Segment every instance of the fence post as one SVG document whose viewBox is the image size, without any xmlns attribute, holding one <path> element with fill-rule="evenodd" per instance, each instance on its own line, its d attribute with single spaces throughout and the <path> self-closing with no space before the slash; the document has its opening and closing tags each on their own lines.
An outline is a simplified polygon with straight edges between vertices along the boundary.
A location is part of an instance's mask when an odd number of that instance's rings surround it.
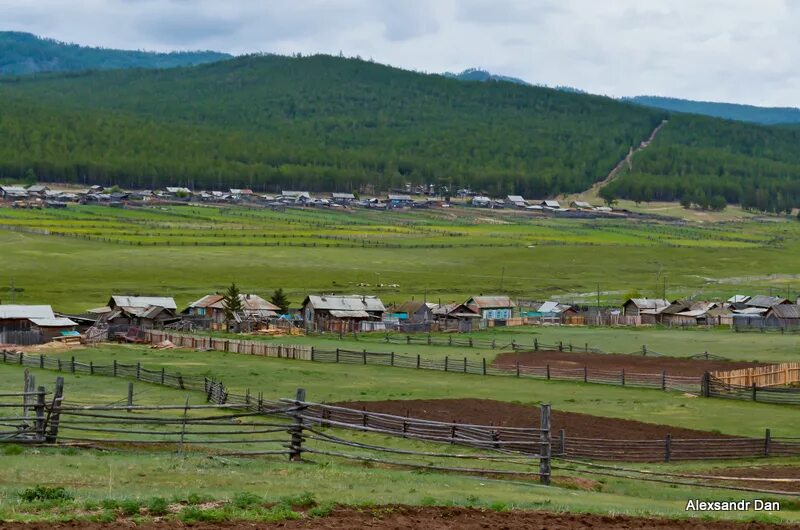
<svg viewBox="0 0 800 530">
<path fill-rule="evenodd" d="M 559 433 L 561 454 L 562 456 L 566 456 L 566 440 L 565 429 L 561 428 Z"/>
<path fill-rule="evenodd" d="M 549 380 L 551 379 L 551 374 L 549 362 L 546 366 L 546 379 Z"/>
<path fill-rule="evenodd" d="M 117 377 L 117 361 L 115 360 L 113 360 L 113 376 L 116 377 Z"/>
<path fill-rule="evenodd" d="M 482 359 L 482 375 L 486 375 L 486 359 L 484 356 Z"/>
<path fill-rule="evenodd" d="M 179 375 L 178 377 L 178 381 L 179 387 L 181 390 L 185 389 L 182 375 Z"/>
<path fill-rule="evenodd" d="M 516 361 L 516 376 L 519 377 L 520 375 L 520 366 L 519 361 Z"/>
<path fill-rule="evenodd" d="M 39 365 L 40 369 L 43 369 L 44 367 L 44 355 L 40 354 L 39 357 Z"/>
<path fill-rule="evenodd" d="M 584 367 L 584 383 L 587 383 L 588 381 L 588 369 L 586 365 Z"/>
<path fill-rule="evenodd" d="M 420 359 L 420 354 L 417 354 L 416 359 L 416 368 L 419 369 L 420 367 L 420 363 L 421 357 Z"/>
<path fill-rule="evenodd" d="M 411 343 L 411 338 L 408 334 L 406 337 L 406 343 L 407 345 Z"/>
<path fill-rule="evenodd" d="M 94 372 L 93 361 L 90 361 L 89 364 L 90 371 L 90 375 L 94 375 Z"/>
<path fill-rule="evenodd" d="M 643 345 L 642 348 L 642 352 L 643 356 L 646 356 L 647 354 L 647 350 L 646 345 Z"/>
<path fill-rule="evenodd" d="M 295 404 L 296 409 L 293 414 L 295 420 L 290 428 L 291 439 L 289 448 L 290 452 L 289 457 L 290 461 L 300 461 L 302 457 L 303 425 L 302 412 L 304 408 L 303 402 L 305 401 L 306 397 L 305 389 L 299 387 L 296 391 Z"/>
<path fill-rule="evenodd" d="M 62 402 L 63 400 L 63 393 L 64 381 L 63 377 L 58 377 L 56 381 L 50 415 L 50 421 L 49 430 L 45 438 L 46 442 L 52 444 L 57 440 Z"/>
<path fill-rule="evenodd" d="M 666 436 L 665 443 L 665 462 L 670 462 L 671 458 L 671 445 L 672 439 L 671 434 L 668 433 Z"/>
<path fill-rule="evenodd" d="M 431 345 L 432 341 L 432 339 L 430 335 L 430 333 L 427 337 L 427 344 L 430 345 Z"/>
<path fill-rule="evenodd" d="M 625 386 L 626 382 L 625 375 L 625 370 L 624 367 L 621 371 L 621 386 Z"/>
<path fill-rule="evenodd" d="M 588 353 L 588 343 L 585 343 L 585 347 L 584 349 L 585 353 Z"/>
<path fill-rule="evenodd" d="M 446 372 L 448 371 L 449 357 L 447 356 L 445 356 L 444 365 L 444 371 Z"/>
<path fill-rule="evenodd" d="M 133 382 L 128 382 L 127 397 L 127 412 L 132 412 L 133 400 L 133 394 L 134 396 L 133 387 Z"/>
<path fill-rule="evenodd" d="M 559 341 L 559 351 L 562 352 L 563 352 L 563 342 L 561 341 Z"/>
<path fill-rule="evenodd" d="M 661 385 L 661 389 L 664 390 L 666 390 L 666 371 L 662 371 Z"/>
<path fill-rule="evenodd" d="M 338 363 L 340 362 L 340 350 L 337 346 L 336 351 L 336 353 L 335 362 Z"/>
<path fill-rule="evenodd" d="M 710 373 L 706 371 L 703 375 L 701 382 L 701 397 L 710 397 Z"/>
<path fill-rule="evenodd" d="M 394 366 L 394 359 L 395 355 L 394 352 L 390 352 L 390 366 Z"/>
<path fill-rule="evenodd" d="M 534 340 L 534 351 L 538 351 L 539 349 L 538 338 L 535 337 Z"/>
<path fill-rule="evenodd" d="M 541 425 L 540 440 L 540 483 L 546 485 L 550 485 L 551 465 L 551 437 L 550 428 L 551 404 L 542 404 L 540 410 L 540 421 Z"/>
<path fill-rule="evenodd" d="M 136 379 L 139 380 L 141 375 L 141 363 L 139 362 L 137 362 L 136 369 Z"/>
<path fill-rule="evenodd" d="M 311 359 L 310 359 L 313 363 L 315 359 L 315 347 L 313 346 L 312 345 L 310 351 Z"/>
<path fill-rule="evenodd" d="M 166 368 L 162 367 L 161 372 L 161 384 L 164 385 L 165 381 L 165 369 Z"/>
<path fill-rule="evenodd" d="M 765 433 L 764 452 L 764 456 L 770 456 L 771 446 L 771 432 L 770 428 L 766 428 Z"/>
<path fill-rule="evenodd" d="M 35 410 L 36 419 L 35 423 L 36 440 L 42 443 L 45 439 L 45 396 L 46 392 L 44 386 L 39 386 L 37 392 Z"/>
<path fill-rule="evenodd" d="M 24 352 L 20 351 L 19 354 L 19 364 L 22 365 L 24 364 L 23 357 L 24 359 Z"/>
<path fill-rule="evenodd" d="M 367 363 L 367 353 L 365 348 L 362 353 L 362 361 L 365 366 Z"/>
<path fill-rule="evenodd" d="M 757 395 L 756 397 L 757 387 L 755 382 L 753 382 L 752 385 L 752 401 L 757 401 Z"/>
<path fill-rule="evenodd" d="M 72 356 L 70 362 L 70 369 L 71 373 L 75 373 L 75 358 L 76 357 Z"/>
</svg>

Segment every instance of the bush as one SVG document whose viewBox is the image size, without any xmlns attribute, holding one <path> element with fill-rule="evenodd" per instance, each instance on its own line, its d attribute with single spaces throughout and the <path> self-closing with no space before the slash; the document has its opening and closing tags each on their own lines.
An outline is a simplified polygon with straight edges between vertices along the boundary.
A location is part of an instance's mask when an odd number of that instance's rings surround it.
<svg viewBox="0 0 800 530">
<path fill-rule="evenodd" d="M 118 506 L 124 516 L 129 516 L 138 515 L 143 504 L 137 500 L 127 499 L 119 502 Z"/>
<path fill-rule="evenodd" d="M 22 446 L 15 444 L 10 444 L 2 448 L 2 454 L 8 456 L 12 456 L 21 454 L 24 452 L 24 448 Z"/>
<path fill-rule="evenodd" d="M 335 508 L 335 504 L 331 503 L 325 503 L 310 509 L 307 513 L 307 515 L 312 518 L 317 518 L 326 517 L 330 515 Z"/>
<path fill-rule="evenodd" d="M 34 487 L 26 489 L 19 493 L 20 499 L 25 502 L 46 501 L 52 501 L 65 502 L 73 499 L 73 495 L 64 488 L 62 487 L 51 487 L 38 485 Z"/>
<path fill-rule="evenodd" d="M 232 503 L 235 507 L 242 509 L 246 509 L 252 507 L 261 503 L 262 499 L 258 496 L 252 493 L 248 492 L 241 492 L 234 496 Z"/>
<path fill-rule="evenodd" d="M 147 510 L 149 515 L 154 516 L 162 516 L 167 514 L 168 510 L 169 504 L 166 499 L 160 497 L 156 497 L 149 500 L 146 505 Z"/>
<path fill-rule="evenodd" d="M 296 496 L 288 496 L 280 499 L 279 504 L 290 507 L 305 508 L 311 508 L 317 504 L 312 492 L 305 492 Z"/>
<path fill-rule="evenodd" d="M 226 520 L 227 516 L 225 512 L 218 509 L 204 510 L 194 506 L 190 506 L 181 511 L 179 518 L 183 522 L 189 524 L 200 522 L 221 522 Z"/>
</svg>

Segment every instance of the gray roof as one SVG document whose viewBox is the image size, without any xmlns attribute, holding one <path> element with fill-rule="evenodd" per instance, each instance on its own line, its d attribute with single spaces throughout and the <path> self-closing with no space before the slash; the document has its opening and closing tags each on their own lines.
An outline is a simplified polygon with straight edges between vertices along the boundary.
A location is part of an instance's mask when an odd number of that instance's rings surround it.
<svg viewBox="0 0 800 530">
<path fill-rule="evenodd" d="M 310 303 L 314 309 L 321 310 L 354 311 L 385 312 L 385 307 L 381 300 L 374 296 L 369 296 L 351 295 L 347 296 L 335 295 L 309 295 L 306 300 L 306 303 Z"/>
<path fill-rule="evenodd" d="M 656 310 L 666 308 L 671 305 L 667 300 L 663 299 L 634 298 L 633 298 L 628 301 L 633 303 L 637 308 L 641 309 L 645 309 Z"/>
<path fill-rule="evenodd" d="M 4 192 L 11 193 L 27 193 L 27 191 L 24 187 L 20 186 L 16 186 L 0 185 L 0 190 L 3 190 Z"/>
<path fill-rule="evenodd" d="M 113 295 L 112 299 L 115 305 L 118 306 L 130 308 L 145 308 L 149 306 L 159 306 L 168 309 L 177 310 L 177 305 L 172 297 L 155 297 L 133 296 L 129 296 Z"/>
<path fill-rule="evenodd" d="M 772 307 L 769 312 L 774 315 L 778 318 L 789 319 L 800 319 L 800 305 L 788 304 L 780 304 Z"/>
<path fill-rule="evenodd" d="M 518 195 L 508 195 L 507 198 L 510 202 L 517 203 L 523 203 L 526 201 L 525 200 L 522 196 Z"/>
<path fill-rule="evenodd" d="M 350 199 L 354 200 L 355 198 L 354 194 L 352 193 L 339 193 L 335 192 L 331 194 L 332 198 L 337 199 Z"/>
<path fill-rule="evenodd" d="M 469 299 L 465 304 L 470 306 L 473 305 L 479 308 L 499 308 L 514 307 L 517 305 L 507 296 L 477 296 Z"/>
<path fill-rule="evenodd" d="M 746 304 L 751 307 L 769 308 L 775 305 L 786 303 L 788 300 L 784 298 L 775 296 L 770 296 L 758 295 L 751 298 Z"/>
<path fill-rule="evenodd" d="M 0 319 L 30 319 L 34 318 L 43 319 L 56 318 L 50 305 L 0 305 Z"/>
<path fill-rule="evenodd" d="M 413 200 L 411 196 L 407 195 L 397 194 L 389 194 L 388 196 L 388 200 L 392 201 L 411 201 Z"/>
</svg>

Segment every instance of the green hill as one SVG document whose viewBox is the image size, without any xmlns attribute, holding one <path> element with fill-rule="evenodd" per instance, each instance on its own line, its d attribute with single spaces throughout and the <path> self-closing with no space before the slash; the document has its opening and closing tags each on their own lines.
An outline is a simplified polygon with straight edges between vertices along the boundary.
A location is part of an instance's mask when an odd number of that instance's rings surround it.
<svg viewBox="0 0 800 530">
<path fill-rule="evenodd" d="M 583 189 L 604 176 L 633 145 L 641 141 L 663 117 L 663 113 L 623 104 L 608 98 L 570 94 L 548 89 L 503 83 L 462 82 L 435 75 L 424 75 L 359 60 L 322 56 L 296 58 L 277 56 L 250 56 L 195 67 L 163 70 L 118 70 L 0 80 L 0 177 L 15 178 L 32 170 L 40 179 L 116 183 L 127 185 L 181 183 L 202 187 L 247 185 L 256 189 L 275 190 L 287 186 L 323 190 L 349 190 L 368 183 L 381 190 L 407 182 L 438 182 L 473 186 L 498 194 L 516 192 L 535 197 Z"/>
<path fill-rule="evenodd" d="M 380 191 L 410 182 L 465 185 L 497 195 L 515 193 L 534 198 L 583 191 L 606 176 L 632 145 L 638 145 L 663 118 L 670 121 L 650 147 L 634 157 L 633 170 L 622 174 L 604 189 L 605 195 L 647 200 L 689 199 L 705 206 L 722 199 L 766 210 L 783 210 L 800 202 L 800 128 L 785 126 L 771 127 L 651 109 L 607 98 L 519 84 L 460 81 L 437 75 L 425 75 L 359 60 L 325 56 L 298 57 L 250 56 L 191 67 L 155 70 L 111 70 L 0 79 L 0 178 L 36 177 L 49 180 L 147 187 L 180 184 L 201 188 L 247 187 L 268 191 L 300 187 L 318 191 L 352 190 L 368 184 Z"/>
<path fill-rule="evenodd" d="M 789 107 L 762 107 L 738 104 L 698 101 L 652 96 L 637 96 L 626 100 L 649 107 L 677 112 L 695 114 L 725 119 L 756 123 L 767 125 L 800 123 L 800 109 Z"/>
<path fill-rule="evenodd" d="M 207 51 L 160 53 L 87 47 L 37 37 L 28 33 L 6 31 L 0 33 L 0 75 L 22 75 L 35 73 L 128 68 L 168 68 L 193 65 L 227 59 L 232 56 L 223 53 Z"/>
</svg>

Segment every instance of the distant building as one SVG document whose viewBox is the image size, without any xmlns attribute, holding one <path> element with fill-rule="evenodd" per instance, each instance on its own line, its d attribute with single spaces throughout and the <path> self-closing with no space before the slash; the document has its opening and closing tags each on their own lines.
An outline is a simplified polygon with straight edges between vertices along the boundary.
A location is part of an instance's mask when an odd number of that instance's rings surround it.
<svg viewBox="0 0 800 530">
<path fill-rule="evenodd" d="M 134 326 L 144 329 L 160 328 L 167 324 L 179 320 L 176 303 L 172 297 L 152 297 L 115 295 L 110 298 L 107 307 L 91 310 L 92 313 L 99 314 L 102 321 L 111 325 Z"/>
<path fill-rule="evenodd" d="M 341 193 L 335 192 L 331 194 L 331 202 L 345 206 L 350 204 L 356 200 L 354 193 Z"/>
<path fill-rule="evenodd" d="M 573 201 L 570 203 L 570 207 L 577 210 L 595 210 L 595 207 L 590 204 L 590 203 L 583 201 Z"/>
<path fill-rule="evenodd" d="M 18 342 L 19 334 L 25 333 L 29 339 L 25 343 L 36 342 L 46 342 L 60 336 L 64 333 L 74 332 L 79 324 L 68 318 L 56 317 L 50 305 L 0 305 L 0 343 L 5 342 L 11 343 Z M 33 342 L 33 338 L 38 339 Z"/>
<path fill-rule="evenodd" d="M 513 318 L 513 309 L 517 306 L 508 296 L 474 296 L 467 300 L 464 305 L 480 315 L 484 321 L 503 322 Z"/>
<path fill-rule="evenodd" d="M 541 201 L 539 205 L 546 209 L 557 210 L 561 209 L 560 203 L 556 200 L 543 200 L 545 201 Z"/>
<path fill-rule="evenodd" d="M 526 200 L 522 196 L 518 195 L 508 195 L 506 199 L 508 203 L 518 208 L 525 208 L 528 204 Z"/>
<path fill-rule="evenodd" d="M 390 208 L 398 208 L 411 206 L 415 203 L 413 199 L 410 195 L 398 194 L 389 194 L 387 197 L 387 206 Z"/>
</svg>

